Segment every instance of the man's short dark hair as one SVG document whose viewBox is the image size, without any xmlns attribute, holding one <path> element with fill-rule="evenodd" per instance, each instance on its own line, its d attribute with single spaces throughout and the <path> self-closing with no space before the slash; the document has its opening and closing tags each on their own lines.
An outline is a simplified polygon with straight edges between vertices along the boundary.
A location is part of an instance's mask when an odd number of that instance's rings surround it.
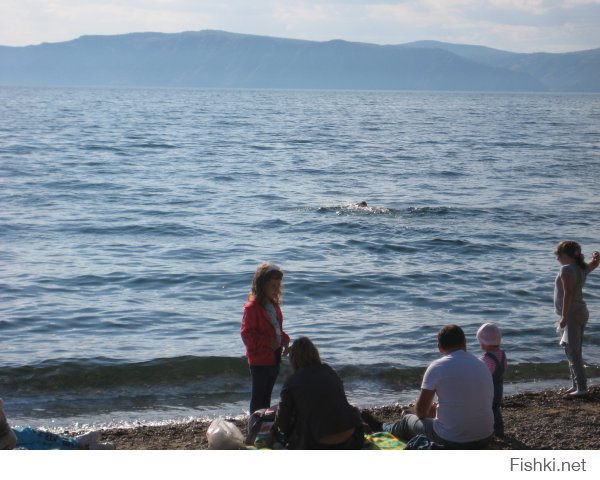
<svg viewBox="0 0 600 480">
<path fill-rule="evenodd" d="M 466 344 L 466 339 L 465 335 L 463 331 L 459 326 L 452 324 L 442 327 L 438 333 L 438 342 L 439 346 L 445 350 L 449 350 L 461 347 Z"/>
</svg>

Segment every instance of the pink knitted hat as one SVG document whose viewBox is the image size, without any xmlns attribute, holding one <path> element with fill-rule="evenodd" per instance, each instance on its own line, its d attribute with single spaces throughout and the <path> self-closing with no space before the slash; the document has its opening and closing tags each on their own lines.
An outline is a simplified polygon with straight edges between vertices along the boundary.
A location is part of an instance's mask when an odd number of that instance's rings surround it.
<svg viewBox="0 0 600 480">
<path fill-rule="evenodd" d="M 480 344 L 490 346 L 499 346 L 501 343 L 501 338 L 502 338 L 500 330 L 495 324 L 491 323 L 485 323 L 478 330 L 476 335 L 478 340 Z"/>
</svg>

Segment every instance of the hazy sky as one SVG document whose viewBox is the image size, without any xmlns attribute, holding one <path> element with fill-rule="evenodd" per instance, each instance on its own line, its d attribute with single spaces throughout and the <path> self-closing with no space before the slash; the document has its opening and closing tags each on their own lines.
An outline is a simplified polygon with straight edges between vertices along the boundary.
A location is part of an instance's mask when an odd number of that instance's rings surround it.
<svg viewBox="0 0 600 480">
<path fill-rule="evenodd" d="M 558 52 L 573 51 L 600 47 L 600 0 L 307 0 L 112 0 L 104 1 L 82 0 L 0 0 L 0 45 L 19 46 L 70 40 L 86 34 L 112 34 L 147 31 L 168 32 L 213 29 L 244 33 L 312 40 L 340 39 L 381 44 L 399 44 L 419 40 L 431 40 L 482 45 L 517 52 Z"/>
</svg>

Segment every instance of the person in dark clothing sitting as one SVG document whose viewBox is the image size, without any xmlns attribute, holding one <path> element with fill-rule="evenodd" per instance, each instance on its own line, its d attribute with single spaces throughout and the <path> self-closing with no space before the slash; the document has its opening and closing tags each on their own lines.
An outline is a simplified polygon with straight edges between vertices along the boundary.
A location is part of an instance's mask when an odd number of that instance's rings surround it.
<svg viewBox="0 0 600 480">
<path fill-rule="evenodd" d="M 288 449 L 361 449 L 364 439 L 363 423 L 359 411 L 348 403 L 341 379 L 330 366 L 322 362 L 317 348 L 308 337 L 299 337 L 293 344 L 290 350 L 290 361 L 293 372 L 286 380 L 282 388 L 279 406 L 273 428 L 282 434 Z"/>
</svg>

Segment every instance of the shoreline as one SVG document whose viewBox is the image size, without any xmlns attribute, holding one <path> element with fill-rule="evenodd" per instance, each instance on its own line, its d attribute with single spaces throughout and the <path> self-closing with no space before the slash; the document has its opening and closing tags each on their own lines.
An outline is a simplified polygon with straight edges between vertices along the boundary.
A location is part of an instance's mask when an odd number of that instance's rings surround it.
<svg viewBox="0 0 600 480">
<path fill-rule="evenodd" d="M 585 397 L 575 398 L 559 394 L 556 390 L 526 391 L 505 396 L 502 410 L 505 423 L 506 436 L 501 439 L 495 438 L 488 450 L 515 450 L 526 449 L 549 450 L 600 450 L 600 384 L 589 387 L 589 393 Z M 206 432 L 212 420 L 196 419 L 189 422 L 165 425 L 145 425 L 127 428 L 108 428 L 102 430 L 102 442 L 112 442 L 118 450 L 208 450 Z M 400 418 L 401 409 L 410 406 L 397 404 L 367 408 L 374 415 L 384 421 L 392 421 Z M 241 418 L 226 417 L 246 435 L 248 416 Z"/>
</svg>

